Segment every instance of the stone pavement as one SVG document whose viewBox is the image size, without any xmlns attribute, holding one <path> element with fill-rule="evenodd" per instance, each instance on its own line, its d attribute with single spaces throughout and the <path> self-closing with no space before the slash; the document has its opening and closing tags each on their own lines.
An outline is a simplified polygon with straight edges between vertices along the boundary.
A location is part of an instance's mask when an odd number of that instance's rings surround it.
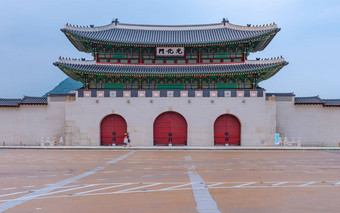
<svg viewBox="0 0 340 213">
<path fill-rule="evenodd" d="M 334 150 L 312 150 L 308 151 L 300 150 L 139 150 L 127 148 L 123 150 L 80 150 L 40 149 L 0 149 L 0 212 L 134 212 L 272 212 L 337 212 L 340 207 L 338 200 L 340 196 L 340 151 Z"/>
</svg>

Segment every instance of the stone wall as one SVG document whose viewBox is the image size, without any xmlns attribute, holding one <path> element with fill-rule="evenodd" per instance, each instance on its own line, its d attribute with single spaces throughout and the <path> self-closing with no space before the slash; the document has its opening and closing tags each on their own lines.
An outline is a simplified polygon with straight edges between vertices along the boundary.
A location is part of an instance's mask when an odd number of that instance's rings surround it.
<svg viewBox="0 0 340 213">
<path fill-rule="evenodd" d="M 324 107 L 321 105 L 294 105 L 294 101 L 277 101 L 277 131 L 281 137 L 288 137 L 289 141 L 293 137 L 300 137 L 302 141 L 302 145 L 308 146 L 312 145 L 323 146 L 339 146 L 340 140 L 340 107 Z"/>
<path fill-rule="evenodd" d="M 119 114 L 126 120 L 131 140 L 134 146 L 153 146 L 153 124 L 155 120 L 162 112 L 173 111 L 180 113 L 186 119 L 188 126 L 188 146 L 214 146 L 214 141 L 213 127 L 215 121 L 220 115 L 228 113 L 237 117 L 241 123 L 241 146 L 273 145 L 276 122 L 276 107 L 274 101 L 265 101 L 265 97 L 254 97 L 230 98 L 226 97 L 214 98 L 141 98 L 134 97 L 124 98 L 109 98 L 78 97 L 76 101 L 66 105 L 65 114 L 65 141 L 67 145 L 100 145 L 100 124 L 103 118 L 110 114 Z"/>
<path fill-rule="evenodd" d="M 47 138 L 49 137 L 51 141 L 55 137 L 64 137 L 64 133 L 65 113 L 65 103 L 61 102 L 49 102 L 48 105 L 20 105 L 20 107 L 0 107 L 0 145 L 6 144 L 7 145 L 36 145 L 40 144 L 41 137 Z"/>
</svg>

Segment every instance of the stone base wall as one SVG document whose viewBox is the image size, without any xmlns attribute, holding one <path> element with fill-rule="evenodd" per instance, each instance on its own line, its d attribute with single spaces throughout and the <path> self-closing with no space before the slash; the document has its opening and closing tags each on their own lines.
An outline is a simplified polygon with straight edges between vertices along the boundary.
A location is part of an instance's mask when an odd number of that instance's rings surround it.
<svg viewBox="0 0 340 213">
<path fill-rule="evenodd" d="M 103 118 L 110 114 L 118 114 L 126 120 L 128 130 L 132 142 L 134 146 L 153 146 L 153 124 L 156 118 L 161 114 L 168 111 L 174 111 L 180 114 L 186 119 L 188 127 L 188 146 L 214 146 L 214 132 L 213 128 L 215 120 L 221 115 L 228 113 L 237 117 L 241 123 L 241 146 L 273 145 L 276 122 L 276 109 L 275 102 L 265 101 L 265 97 L 219 98 L 122 98 L 79 98 L 74 102 L 66 104 L 65 113 L 65 142 L 69 145 L 100 145 L 100 125 Z"/>
<path fill-rule="evenodd" d="M 48 105 L 20 105 L 20 107 L 0 107 L 0 145 L 40 145 L 41 136 L 45 138 L 63 137 L 65 145 L 92 146 L 100 146 L 100 125 L 103 118 L 111 114 L 118 114 L 126 120 L 131 141 L 134 146 L 153 146 L 153 125 L 156 118 L 164 112 L 173 111 L 182 115 L 186 120 L 188 127 L 188 136 L 187 140 L 188 146 L 214 146 L 214 123 L 219 116 L 225 114 L 231 114 L 237 117 L 241 124 L 241 146 L 274 146 L 274 134 L 279 132 L 281 137 L 286 137 L 290 140 L 300 138 L 303 146 L 339 146 L 340 140 L 340 107 L 324 107 L 320 105 L 294 105 L 294 98 L 278 98 L 265 100 L 265 97 L 252 97 L 247 97 L 139 97 L 78 97 L 74 100 L 57 101 L 49 99 Z"/>
</svg>

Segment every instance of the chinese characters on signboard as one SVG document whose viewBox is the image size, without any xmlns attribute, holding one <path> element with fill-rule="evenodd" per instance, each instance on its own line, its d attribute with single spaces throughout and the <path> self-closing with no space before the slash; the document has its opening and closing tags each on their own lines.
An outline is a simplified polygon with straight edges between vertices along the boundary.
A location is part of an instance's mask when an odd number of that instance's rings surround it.
<svg viewBox="0 0 340 213">
<path fill-rule="evenodd" d="M 156 50 L 156 56 L 165 57 L 173 56 L 174 57 L 183 57 L 184 55 L 184 49 L 186 48 L 182 47 L 157 47 Z"/>
</svg>

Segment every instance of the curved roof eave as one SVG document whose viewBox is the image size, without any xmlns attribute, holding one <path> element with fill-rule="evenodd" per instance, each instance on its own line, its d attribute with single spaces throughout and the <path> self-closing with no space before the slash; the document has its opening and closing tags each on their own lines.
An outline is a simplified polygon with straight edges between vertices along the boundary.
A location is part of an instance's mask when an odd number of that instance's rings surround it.
<svg viewBox="0 0 340 213">
<path fill-rule="evenodd" d="M 235 64 L 215 64 L 193 65 L 142 65 L 120 64 L 96 64 L 95 61 L 86 61 L 70 60 L 60 59 L 53 64 L 58 67 L 65 71 L 64 68 L 68 69 L 77 70 L 85 73 L 115 75 L 176 75 L 195 75 L 199 74 L 206 75 L 233 74 L 238 74 L 256 72 L 260 70 L 270 69 L 275 68 L 275 72 L 265 76 L 263 76 L 263 81 L 264 80 L 270 77 L 280 70 L 282 67 L 288 64 L 283 58 L 277 58 L 279 59 L 260 61 L 246 61 L 245 63 Z"/>
</svg>

